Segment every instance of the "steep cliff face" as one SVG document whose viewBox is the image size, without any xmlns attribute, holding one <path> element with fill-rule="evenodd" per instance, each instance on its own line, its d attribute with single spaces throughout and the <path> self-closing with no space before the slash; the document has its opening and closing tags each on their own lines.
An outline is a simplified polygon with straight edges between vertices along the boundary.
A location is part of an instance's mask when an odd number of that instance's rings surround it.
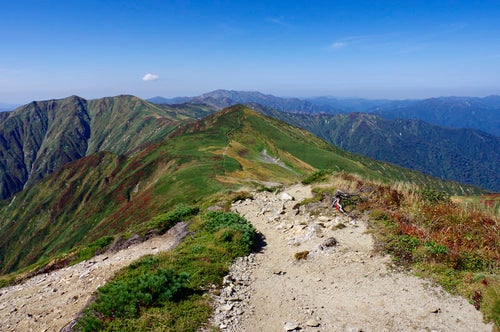
<svg viewBox="0 0 500 332">
<path fill-rule="evenodd" d="M 80 158 L 85 155 L 88 139 L 90 135 L 89 118 L 86 108 L 86 100 L 73 96 L 62 100 L 55 100 L 31 103 L 15 110 L 0 124 L 0 198 L 6 198 L 23 188 L 25 184 L 30 184 L 49 174 L 67 162 Z"/>
</svg>

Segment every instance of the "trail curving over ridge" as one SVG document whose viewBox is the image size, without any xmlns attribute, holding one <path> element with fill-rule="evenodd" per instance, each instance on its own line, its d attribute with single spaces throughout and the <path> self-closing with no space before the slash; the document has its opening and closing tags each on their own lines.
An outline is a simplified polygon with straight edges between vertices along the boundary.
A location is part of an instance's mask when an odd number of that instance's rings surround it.
<svg viewBox="0 0 500 332">
<path fill-rule="evenodd" d="M 366 222 L 354 220 L 327 210 L 315 216 L 301 207 L 297 211 L 296 202 L 311 196 L 310 186 L 295 185 L 278 194 L 266 192 L 255 193 L 253 200 L 240 201 L 232 205 L 232 209 L 246 217 L 263 236 L 265 244 L 261 252 L 239 259 L 233 266 L 220 292 L 215 298 L 215 313 L 212 323 L 224 331 L 404 331 L 492 331 L 493 325 L 482 323 L 482 314 L 463 298 L 446 293 L 442 288 L 404 272 L 398 272 L 389 268 L 390 257 L 375 253 L 372 236 L 368 234 Z M 306 259 L 296 260 L 295 253 L 309 251 Z"/>
</svg>

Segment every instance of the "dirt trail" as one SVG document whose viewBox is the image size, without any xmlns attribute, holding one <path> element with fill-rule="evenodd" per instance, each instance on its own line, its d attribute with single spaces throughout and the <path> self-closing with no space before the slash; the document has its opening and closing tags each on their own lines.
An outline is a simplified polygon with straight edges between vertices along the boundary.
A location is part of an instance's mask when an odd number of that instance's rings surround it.
<svg viewBox="0 0 500 332">
<path fill-rule="evenodd" d="M 492 325 L 482 323 L 482 315 L 464 299 L 446 293 L 440 288 L 408 274 L 388 270 L 387 265 L 389 258 L 373 252 L 373 237 L 366 233 L 366 226 L 363 222 L 351 220 L 344 216 L 326 215 L 313 216 L 304 211 L 298 212 L 292 208 L 297 202 L 310 195 L 310 187 L 297 185 L 287 189 L 284 193 L 256 193 L 254 199 L 234 204 L 233 209 L 246 217 L 264 237 L 265 245 L 262 251 L 239 260 L 233 265 L 231 274 L 225 278 L 225 286 L 216 298 L 216 315 L 212 321 L 224 331 L 439 331 L 492 331 Z M 297 261 L 294 253 L 308 250 L 307 259 Z M 339 230 L 336 226 L 341 223 L 348 227 Z"/>
<path fill-rule="evenodd" d="M 218 304 L 213 321 L 223 331 L 414 331 L 491 331 L 493 326 L 482 323 L 482 315 L 463 298 L 451 296 L 439 288 L 405 273 L 393 272 L 386 268 L 389 258 L 373 253 L 373 242 L 363 222 L 350 220 L 343 216 L 327 215 L 314 216 L 305 211 L 292 208 L 299 201 L 310 196 L 310 187 L 297 185 L 277 194 L 263 192 L 255 194 L 254 199 L 236 203 L 232 208 L 246 217 L 264 237 L 265 245 L 261 252 L 239 259 L 233 266 L 230 275 L 225 278 L 224 287 L 216 298 Z M 29 279 L 22 284 L 0 289 L 0 331 L 59 331 L 70 323 L 85 306 L 94 291 L 118 270 L 144 255 L 171 249 L 185 232 L 185 225 L 181 223 L 166 234 L 117 252 L 96 256 L 91 260 Z M 307 259 L 296 261 L 295 253 L 308 250 Z M 346 228 L 338 229 L 338 224 L 344 224 Z"/>
<path fill-rule="evenodd" d="M 33 331 L 59 331 L 71 322 L 86 305 L 94 291 L 101 286 L 119 270 L 142 256 L 168 250 L 174 247 L 186 233 L 186 227 L 185 223 L 179 223 L 164 235 L 153 238 L 145 242 L 139 243 L 117 252 L 104 254 L 96 256 L 90 260 L 49 273 L 36 276 L 21 284 L 0 289 L 0 331 L 18 331 L 22 332 Z"/>
</svg>

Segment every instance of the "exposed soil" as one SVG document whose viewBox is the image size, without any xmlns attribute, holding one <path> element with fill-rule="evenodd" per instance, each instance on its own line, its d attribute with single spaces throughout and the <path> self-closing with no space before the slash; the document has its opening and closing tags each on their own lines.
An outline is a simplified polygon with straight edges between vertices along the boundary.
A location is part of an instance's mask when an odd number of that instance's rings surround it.
<svg viewBox="0 0 500 332">
<path fill-rule="evenodd" d="M 309 186 L 296 185 L 276 194 L 267 192 L 255 193 L 254 199 L 235 203 L 232 208 L 246 217 L 262 235 L 262 249 L 257 253 L 238 259 L 224 282 L 224 288 L 214 293 L 215 313 L 212 323 L 224 331 L 476 331 L 492 331 L 492 325 L 482 323 L 482 314 L 464 299 L 444 292 L 441 288 L 411 275 L 390 269 L 390 258 L 374 252 L 372 236 L 368 234 L 365 222 L 351 219 L 332 210 L 320 212 L 295 207 L 297 202 L 311 195 Z M 144 255 L 172 249 L 185 232 L 185 225 L 181 223 L 166 234 L 117 252 L 100 255 L 79 264 L 33 277 L 22 284 L 0 289 L 0 331 L 58 331 L 73 324 L 75 318 L 87 304 L 95 290 L 113 276 L 116 271 Z"/>
<path fill-rule="evenodd" d="M 115 274 L 115 272 L 143 256 L 169 250 L 179 243 L 182 238 L 186 233 L 186 227 L 185 223 L 179 223 L 164 235 L 153 238 L 145 242 L 139 243 L 117 252 L 107 253 L 96 256 L 90 260 L 45 274 L 38 275 L 18 285 L 0 289 L 0 331 L 18 331 L 22 332 L 33 331 L 59 331 L 66 326 L 72 325 L 74 320 L 85 307 L 94 292 Z"/>
<path fill-rule="evenodd" d="M 482 323 L 482 314 L 463 298 L 451 295 L 429 282 L 390 268 L 390 258 L 374 252 L 374 243 L 364 221 L 350 219 L 331 210 L 315 215 L 301 207 L 300 212 L 293 208 L 298 201 L 310 196 L 310 187 L 297 185 L 277 194 L 263 192 L 255 194 L 254 199 L 234 204 L 233 209 L 246 217 L 262 235 L 265 242 L 261 252 L 239 260 L 233 265 L 231 274 L 225 278 L 224 288 L 215 293 L 216 312 L 212 323 L 224 331 L 433 331 L 492 331 L 493 325 Z M 296 260 L 296 253 L 304 254 L 309 252 L 304 259 Z"/>
</svg>

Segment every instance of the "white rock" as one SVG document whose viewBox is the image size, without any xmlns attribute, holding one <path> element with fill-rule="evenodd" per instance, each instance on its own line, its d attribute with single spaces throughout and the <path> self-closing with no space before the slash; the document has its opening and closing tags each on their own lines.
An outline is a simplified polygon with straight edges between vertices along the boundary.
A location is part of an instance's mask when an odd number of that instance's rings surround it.
<svg viewBox="0 0 500 332">
<path fill-rule="evenodd" d="M 297 323 L 291 322 L 285 322 L 284 326 L 284 330 L 287 331 L 293 331 L 297 329 L 299 327 Z"/>
<path fill-rule="evenodd" d="M 313 327 L 318 327 L 320 325 L 317 321 L 313 319 L 309 319 L 305 324 L 308 326 Z"/>
<path fill-rule="evenodd" d="M 293 201 L 294 199 L 294 197 L 289 194 L 285 192 L 282 192 L 279 197 L 281 200 L 286 201 Z"/>
</svg>

